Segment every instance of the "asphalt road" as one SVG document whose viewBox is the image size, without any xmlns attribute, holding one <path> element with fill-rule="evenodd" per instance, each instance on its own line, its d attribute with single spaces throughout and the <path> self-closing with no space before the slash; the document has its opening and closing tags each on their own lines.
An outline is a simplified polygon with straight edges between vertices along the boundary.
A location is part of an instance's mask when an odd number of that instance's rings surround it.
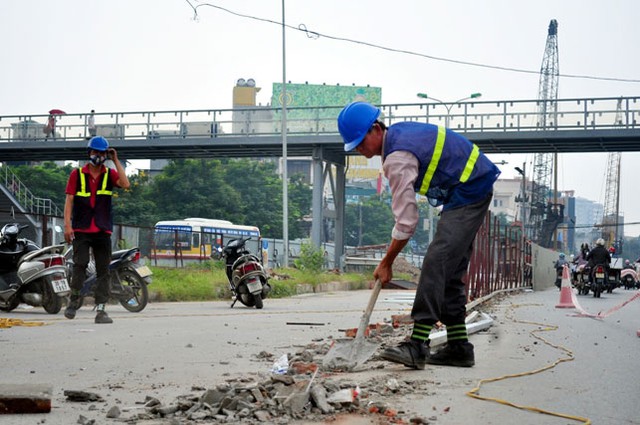
<svg viewBox="0 0 640 425">
<path fill-rule="evenodd" d="M 152 395 L 168 405 L 180 394 L 199 393 L 192 388 L 211 388 L 233 376 L 269 374 L 272 363 L 255 356 L 264 351 L 277 356 L 294 352 L 312 342 L 327 342 L 344 334 L 339 329 L 356 327 L 370 294 L 369 290 L 305 295 L 286 299 L 267 299 L 263 310 L 248 309 L 238 305 L 230 310 L 228 302 L 152 303 L 141 313 L 130 313 L 119 306 L 110 306 L 109 312 L 114 321 L 110 326 L 93 324 L 94 312 L 83 306 L 75 320 L 67 320 L 61 315 L 48 315 L 40 308 L 1 313 L 0 317 L 45 322 L 46 326 L 0 329 L 0 383 L 46 384 L 53 385 L 52 412 L 47 414 L 0 416 L 1 424 L 74 424 L 81 414 L 102 424 L 116 421 L 104 418 L 106 411 L 116 404 L 123 412 Z M 392 379 L 424 390 L 399 392 L 387 397 L 385 402 L 401 412 L 404 417 L 419 416 L 438 424 L 569 424 L 581 421 L 529 412 L 490 401 L 476 400 L 465 395 L 482 379 L 534 371 L 563 358 L 573 358 L 544 372 L 483 384 L 480 395 L 572 416 L 589 418 L 593 424 L 640 424 L 640 371 L 638 359 L 640 352 L 640 300 L 636 300 L 603 320 L 571 316 L 575 309 L 558 309 L 559 293 L 555 288 L 539 292 L 527 292 L 496 298 L 478 309 L 494 315 L 493 327 L 469 337 L 476 347 L 476 366 L 472 368 L 429 367 L 419 372 L 373 358 L 365 371 L 330 375 L 325 379 L 344 379 L 365 383 L 378 382 L 382 385 Z M 406 292 L 383 290 L 372 316 L 371 322 L 383 322 L 395 314 L 408 314 L 409 303 L 398 301 L 398 295 Z M 618 289 L 597 299 L 584 295 L 577 298 L 585 310 L 596 313 L 622 303 L 637 292 Z M 65 401 L 64 390 L 83 390 L 100 394 L 106 402 L 89 404 Z M 570 350 L 571 354 L 537 340 L 532 332 L 537 329 L 550 342 Z"/>
</svg>

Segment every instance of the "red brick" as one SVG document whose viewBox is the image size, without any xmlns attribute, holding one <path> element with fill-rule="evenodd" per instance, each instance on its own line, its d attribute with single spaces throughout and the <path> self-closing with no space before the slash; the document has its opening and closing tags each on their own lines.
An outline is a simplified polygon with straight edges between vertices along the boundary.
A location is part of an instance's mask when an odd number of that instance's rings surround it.
<svg viewBox="0 0 640 425">
<path fill-rule="evenodd" d="M 51 410 L 52 386 L 44 384 L 0 384 L 0 414 L 44 413 L 49 413 Z"/>
</svg>

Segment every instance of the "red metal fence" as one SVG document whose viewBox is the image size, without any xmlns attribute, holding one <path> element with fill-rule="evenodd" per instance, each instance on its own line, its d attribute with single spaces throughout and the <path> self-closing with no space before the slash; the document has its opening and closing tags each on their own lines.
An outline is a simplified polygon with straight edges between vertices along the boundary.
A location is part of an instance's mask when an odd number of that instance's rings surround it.
<svg viewBox="0 0 640 425">
<path fill-rule="evenodd" d="M 498 217 L 488 213 L 482 226 L 478 232 L 474 244 L 474 248 L 466 279 L 469 301 L 488 295 L 496 291 L 500 290 L 532 286 L 530 243 L 522 238 L 522 227 L 516 227 L 499 223 Z"/>
</svg>

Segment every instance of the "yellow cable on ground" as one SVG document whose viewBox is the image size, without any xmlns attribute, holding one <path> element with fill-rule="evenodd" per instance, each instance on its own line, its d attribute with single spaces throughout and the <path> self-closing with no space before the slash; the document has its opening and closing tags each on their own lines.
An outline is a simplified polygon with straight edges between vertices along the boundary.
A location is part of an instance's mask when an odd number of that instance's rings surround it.
<svg viewBox="0 0 640 425">
<path fill-rule="evenodd" d="M 46 324 L 44 322 L 40 322 L 30 321 L 29 322 L 18 319 L 4 318 L 0 318 L 0 328 L 10 328 L 14 326 L 41 326 Z"/>
<path fill-rule="evenodd" d="M 513 311 L 516 307 L 520 307 L 524 305 L 512 305 L 505 315 L 514 322 L 539 326 L 541 328 L 529 332 L 533 337 L 556 349 L 563 351 L 567 356 L 558 359 L 554 362 L 544 367 L 531 371 L 491 378 L 481 379 L 475 388 L 466 393 L 467 396 L 486 401 L 491 401 L 513 407 L 519 409 L 582 422 L 585 425 L 591 425 L 590 419 L 578 416 L 555 412 L 532 406 L 522 405 L 498 398 L 486 397 L 479 395 L 480 389 L 483 384 L 503 380 L 536 374 L 553 368 L 561 363 L 574 360 L 574 355 L 572 351 L 562 346 L 552 343 L 536 333 L 557 330 L 559 326 L 550 325 L 527 321 L 518 320 L 508 313 Z"/>
</svg>

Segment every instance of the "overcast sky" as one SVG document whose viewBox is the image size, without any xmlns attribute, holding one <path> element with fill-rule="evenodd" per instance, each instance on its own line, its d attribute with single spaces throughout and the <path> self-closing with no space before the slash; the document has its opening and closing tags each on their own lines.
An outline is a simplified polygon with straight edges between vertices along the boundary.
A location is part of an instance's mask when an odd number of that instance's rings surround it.
<svg viewBox="0 0 640 425">
<path fill-rule="evenodd" d="M 453 101 L 481 91 L 483 100 L 536 99 L 549 20 L 558 20 L 558 39 L 561 74 L 639 80 L 640 2 L 636 0 L 540 0 L 536 1 L 430 0 L 286 0 L 286 24 L 321 34 L 320 38 L 291 28 L 286 33 L 287 79 L 293 83 L 367 85 L 382 87 L 382 103 L 416 103 L 416 92 L 424 92 L 443 101 Z M 43 114 L 54 107 L 70 113 L 155 110 L 231 108 L 233 87 L 238 78 L 253 78 L 262 89 L 257 98 L 263 105 L 270 101 L 272 82 L 282 82 L 282 28 L 276 24 L 240 16 L 216 8 L 200 6 L 195 20 L 193 8 L 184 0 L 1 0 L 0 5 L 0 39 L 4 40 L 0 70 L 0 115 Z M 573 154 L 560 157 L 559 189 L 575 189 L 577 195 L 603 203 L 607 154 Z M 558 98 L 640 96 L 640 83 L 561 77 Z M 621 209 L 627 221 L 640 223 L 640 197 L 634 192 L 640 153 L 622 154 Z M 281 22 L 282 0 L 219 0 L 208 3 L 239 14 Z M 513 177 L 513 168 L 533 159 L 530 155 L 492 156 L 492 160 L 508 160 L 501 168 L 505 177 Z M 526 72 L 505 71 L 456 63 L 452 60 L 530 71 Z M 330 37 L 343 38 L 418 54 L 389 51 Z M 640 235 L 640 225 L 627 226 L 627 234 Z"/>
</svg>

